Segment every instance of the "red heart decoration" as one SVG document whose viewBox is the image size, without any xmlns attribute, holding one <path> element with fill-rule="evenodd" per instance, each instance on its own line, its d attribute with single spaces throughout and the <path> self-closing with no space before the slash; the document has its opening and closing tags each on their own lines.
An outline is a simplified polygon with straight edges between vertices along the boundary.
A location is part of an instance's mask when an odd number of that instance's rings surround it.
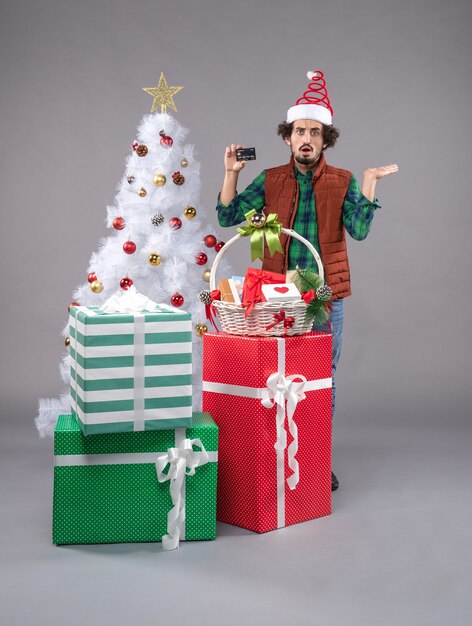
<svg viewBox="0 0 472 626">
<path fill-rule="evenodd" d="M 286 293 L 290 290 L 289 289 L 288 287 L 274 287 L 274 291 L 275 291 L 282 294 Z"/>
</svg>

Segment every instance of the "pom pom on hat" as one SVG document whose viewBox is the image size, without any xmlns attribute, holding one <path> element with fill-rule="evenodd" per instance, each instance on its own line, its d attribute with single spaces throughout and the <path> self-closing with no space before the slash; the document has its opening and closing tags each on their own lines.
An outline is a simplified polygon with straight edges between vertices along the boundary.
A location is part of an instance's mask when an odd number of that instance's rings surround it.
<svg viewBox="0 0 472 626">
<path fill-rule="evenodd" d="M 321 122 L 323 124 L 328 125 L 332 124 L 333 111 L 329 99 L 323 72 L 318 70 L 307 72 L 307 76 L 310 81 L 307 89 L 303 94 L 303 96 L 296 101 L 295 105 L 289 108 L 286 121 L 290 123 L 298 119 L 309 119 Z"/>
</svg>

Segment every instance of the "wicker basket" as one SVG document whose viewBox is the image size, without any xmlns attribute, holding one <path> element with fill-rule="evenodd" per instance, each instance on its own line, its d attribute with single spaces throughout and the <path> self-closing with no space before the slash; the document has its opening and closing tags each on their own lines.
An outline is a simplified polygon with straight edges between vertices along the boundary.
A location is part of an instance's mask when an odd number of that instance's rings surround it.
<svg viewBox="0 0 472 626">
<path fill-rule="evenodd" d="M 312 321 L 306 318 L 307 304 L 301 299 L 300 301 L 280 301 L 271 303 L 265 302 L 257 303 L 249 315 L 245 317 L 245 310 L 240 303 L 217 301 L 212 302 L 216 310 L 224 332 L 237 335 L 270 336 L 299 335 L 310 331 L 312 327 Z M 216 290 L 216 272 L 222 256 L 243 235 L 237 234 L 224 245 L 215 258 L 210 273 L 210 290 Z M 293 230 L 282 228 L 283 233 L 299 240 L 306 245 L 314 257 L 318 265 L 320 278 L 324 280 L 324 270 L 320 256 L 312 244 Z M 289 317 L 294 318 L 295 322 L 291 328 L 284 328 L 283 321 L 267 330 L 267 327 L 274 323 L 274 315 L 282 311 Z"/>
</svg>

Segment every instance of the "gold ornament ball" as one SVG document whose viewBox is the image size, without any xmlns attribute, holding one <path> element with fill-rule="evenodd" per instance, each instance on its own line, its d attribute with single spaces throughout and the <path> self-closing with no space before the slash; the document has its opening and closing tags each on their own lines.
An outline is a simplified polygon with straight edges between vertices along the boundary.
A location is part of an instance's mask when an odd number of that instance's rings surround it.
<svg viewBox="0 0 472 626">
<path fill-rule="evenodd" d="M 209 282 L 210 280 L 210 269 L 206 268 L 203 272 L 202 274 L 202 278 L 205 282 Z"/>
<path fill-rule="evenodd" d="M 147 193 L 146 189 L 142 187 L 139 192 L 139 196 L 141 197 L 145 197 L 147 194 Z"/>
<path fill-rule="evenodd" d="M 153 181 L 156 186 L 164 186 L 166 183 L 166 177 L 162 174 L 155 174 L 153 178 Z"/>
<path fill-rule="evenodd" d="M 67 336 L 64 343 L 65 343 L 65 346 L 68 347 L 70 346 L 70 338 L 71 337 Z"/>
<path fill-rule="evenodd" d="M 161 258 L 159 254 L 155 253 L 151 253 L 148 257 L 148 261 L 151 265 L 156 266 L 160 264 L 161 262 Z"/>
<path fill-rule="evenodd" d="M 90 288 L 94 293 L 98 293 L 97 294 L 102 292 L 104 288 L 104 286 L 102 282 L 98 280 L 96 280 L 90 284 Z"/>
<path fill-rule="evenodd" d="M 187 159 L 185 158 L 183 158 L 180 163 L 180 164 L 182 168 L 186 168 L 187 167 L 189 163 Z"/>
<path fill-rule="evenodd" d="M 208 327 L 204 324 L 202 323 L 198 323 L 197 325 L 196 323 L 195 330 L 196 334 L 201 337 L 208 331 Z"/>
<path fill-rule="evenodd" d="M 184 215 L 189 219 L 193 219 L 197 214 L 197 212 L 195 208 L 191 206 L 187 206 L 184 211 Z"/>
<path fill-rule="evenodd" d="M 251 217 L 251 223 L 255 228 L 259 228 L 263 227 L 266 221 L 266 218 L 264 214 L 258 212 Z"/>
</svg>

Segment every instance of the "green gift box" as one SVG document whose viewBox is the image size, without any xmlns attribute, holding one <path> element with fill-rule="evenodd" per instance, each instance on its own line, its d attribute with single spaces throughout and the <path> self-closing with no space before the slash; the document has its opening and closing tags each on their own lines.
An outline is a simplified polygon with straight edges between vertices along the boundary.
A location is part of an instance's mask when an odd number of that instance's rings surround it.
<svg viewBox="0 0 472 626">
<path fill-rule="evenodd" d="M 216 499 L 218 428 L 208 413 L 194 413 L 192 428 L 182 429 L 113 433 L 84 436 L 72 414 L 59 416 L 55 431 L 54 442 L 55 465 L 54 469 L 53 540 L 54 544 L 77 544 L 163 541 L 163 548 L 170 549 L 177 547 L 179 538 L 189 540 L 212 540 L 216 534 Z"/>
<path fill-rule="evenodd" d="M 104 313 L 100 307 L 71 306 L 69 323 L 71 368 L 70 375 L 71 408 L 84 434 L 90 434 L 190 427 L 192 415 L 192 324 L 190 314 L 167 305 L 152 303 L 154 310 L 134 313 Z"/>
</svg>

